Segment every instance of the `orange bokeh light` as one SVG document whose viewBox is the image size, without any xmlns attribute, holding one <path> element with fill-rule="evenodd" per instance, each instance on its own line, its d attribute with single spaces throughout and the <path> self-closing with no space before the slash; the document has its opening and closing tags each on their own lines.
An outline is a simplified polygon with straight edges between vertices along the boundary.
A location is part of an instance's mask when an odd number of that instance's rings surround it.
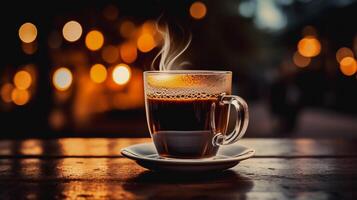
<svg viewBox="0 0 357 200">
<path fill-rule="evenodd" d="M 123 43 L 120 47 L 120 52 L 121 58 L 124 62 L 129 64 L 134 62 L 136 60 L 137 56 L 137 49 L 135 43 L 129 42 L 125 42 L 127 43 Z"/>
<path fill-rule="evenodd" d="M 148 52 L 150 51 L 156 46 L 155 41 L 152 35 L 148 33 L 145 33 L 143 34 L 139 37 L 137 41 L 137 45 L 138 49 L 142 52 Z"/>
<path fill-rule="evenodd" d="M 293 56 L 293 61 L 296 66 L 301 67 L 301 68 L 306 67 L 310 64 L 311 60 L 311 58 L 305 57 L 299 54 L 299 52 L 295 52 Z"/>
<path fill-rule="evenodd" d="M 92 30 L 87 34 L 85 39 L 85 43 L 88 49 L 94 51 L 98 50 L 103 46 L 104 42 L 104 37 L 102 33 L 100 31 L 96 30 Z"/>
<path fill-rule="evenodd" d="M 21 90 L 16 88 L 12 90 L 11 94 L 11 98 L 13 102 L 17 105 L 21 106 L 26 104 L 29 100 L 30 99 L 30 95 L 28 91 L 26 90 Z"/>
<path fill-rule="evenodd" d="M 116 66 L 115 67 L 112 73 L 112 77 L 114 82 L 119 85 L 123 85 L 127 83 L 130 80 L 131 76 L 131 71 L 129 66 L 125 64 L 120 64 Z"/>
<path fill-rule="evenodd" d="M 156 30 L 156 25 L 154 21 L 150 20 L 146 21 L 142 26 L 142 32 L 144 33 L 155 34 L 157 29 Z"/>
<path fill-rule="evenodd" d="M 8 83 L 4 84 L 1 88 L 1 96 L 4 102 L 8 103 L 12 102 L 11 94 L 13 89 L 14 89 L 14 87 L 11 83 Z"/>
<path fill-rule="evenodd" d="M 22 71 L 17 72 L 14 77 L 13 81 L 15 86 L 19 89 L 22 90 L 28 89 L 31 85 L 32 81 L 32 78 L 30 73 L 24 70 L 20 70 Z"/>
<path fill-rule="evenodd" d="M 91 80 L 95 82 L 96 83 L 101 83 L 105 81 L 107 77 L 107 71 L 104 65 L 100 64 L 96 64 L 92 66 L 90 70 L 90 76 Z"/>
<path fill-rule="evenodd" d="M 135 32 L 136 27 L 134 23 L 128 20 L 123 21 L 120 25 L 119 30 L 119 31 L 122 37 L 127 38 L 129 38 L 133 36 Z"/>
<path fill-rule="evenodd" d="M 351 76 L 355 74 L 357 70 L 357 65 L 356 60 L 352 57 L 346 57 L 342 59 L 340 63 L 340 69 L 343 74 L 347 76 Z"/>
<path fill-rule="evenodd" d="M 307 36 L 309 37 L 305 37 L 299 41 L 298 46 L 298 51 L 302 56 L 307 57 L 314 57 L 318 55 L 320 53 L 321 49 L 321 45 L 319 41 L 315 37 Z"/>
<path fill-rule="evenodd" d="M 76 21 L 68 21 L 64 26 L 62 30 L 63 36 L 66 40 L 70 42 L 74 42 L 78 40 L 79 40 L 80 36 L 81 38 L 82 32 L 82 28 L 80 24 Z"/>
<path fill-rule="evenodd" d="M 73 80 L 73 77 L 71 71 L 67 68 L 62 67 L 58 69 L 54 72 L 53 78 L 52 80 L 54 85 L 56 89 L 60 91 L 64 91 L 68 89 L 71 85 Z"/>
<path fill-rule="evenodd" d="M 206 6 L 203 2 L 197 1 L 195 2 L 191 5 L 189 10 L 191 17 L 198 20 L 199 19 L 200 19 L 204 18 L 207 12 L 207 10 Z"/>
<path fill-rule="evenodd" d="M 341 47 L 341 48 L 337 50 L 336 54 L 336 58 L 339 63 L 340 63 L 343 58 L 348 57 L 354 57 L 354 55 L 353 51 L 349 48 L 345 47 Z"/>
<path fill-rule="evenodd" d="M 31 23 L 27 22 L 20 26 L 18 33 L 20 38 L 22 42 L 26 43 L 30 43 L 34 41 L 36 39 L 37 35 L 37 29 L 35 25 Z"/>
<path fill-rule="evenodd" d="M 108 45 L 104 47 L 103 46 L 102 53 L 103 54 L 101 54 L 104 61 L 108 63 L 114 63 L 118 61 L 119 57 L 119 51 L 117 47 L 113 45 Z"/>
</svg>

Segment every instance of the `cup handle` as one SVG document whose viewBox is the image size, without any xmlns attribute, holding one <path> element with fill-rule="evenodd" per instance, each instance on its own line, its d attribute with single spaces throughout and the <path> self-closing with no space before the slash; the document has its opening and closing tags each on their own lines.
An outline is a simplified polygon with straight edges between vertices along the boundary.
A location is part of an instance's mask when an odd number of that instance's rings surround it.
<svg viewBox="0 0 357 200">
<path fill-rule="evenodd" d="M 211 128 L 215 135 L 212 140 L 213 144 L 217 146 L 231 144 L 236 142 L 240 139 L 242 138 L 245 133 L 248 126 L 249 120 L 248 104 L 240 97 L 239 96 L 222 94 L 219 98 L 219 104 L 222 105 L 226 105 L 233 106 L 236 111 L 237 115 L 236 116 L 235 128 L 234 129 L 231 133 L 227 134 L 221 133 L 216 131 L 215 118 L 216 103 L 212 103 L 210 115 L 211 121 Z"/>
</svg>

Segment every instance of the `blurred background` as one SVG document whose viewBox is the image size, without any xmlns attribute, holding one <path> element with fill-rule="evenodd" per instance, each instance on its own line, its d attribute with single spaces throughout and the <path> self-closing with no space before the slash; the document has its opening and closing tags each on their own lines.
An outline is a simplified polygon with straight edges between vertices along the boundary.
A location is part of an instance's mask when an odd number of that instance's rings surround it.
<svg viewBox="0 0 357 200">
<path fill-rule="evenodd" d="M 157 18 L 174 28 L 175 41 L 180 42 L 188 32 L 192 34 L 192 43 L 182 58 L 191 63 L 187 68 L 209 70 L 230 70 L 234 72 L 233 92 L 246 99 L 250 107 L 250 124 L 246 137 L 357 137 L 357 66 L 356 62 L 357 44 L 357 28 L 353 21 L 357 18 L 357 1 L 351 0 L 213 0 L 198 1 L 186 0 L 74 1 L 15 1 L 1 8 L 0 17 L 1 26 L 0 93 L 0 138 L 23 138 L 36 137 L 41 138 L 64 137 L 149 137 L 146 123 L 144 107 L 142 72 L 150 69 L 151 62 L 160 49 L 163 40 L 154 25 Z"/>
</svg>

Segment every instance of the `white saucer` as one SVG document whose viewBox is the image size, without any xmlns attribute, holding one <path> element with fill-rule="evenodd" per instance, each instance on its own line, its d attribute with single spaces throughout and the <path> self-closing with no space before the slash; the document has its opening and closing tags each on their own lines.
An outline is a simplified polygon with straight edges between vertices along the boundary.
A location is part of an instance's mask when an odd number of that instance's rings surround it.
<svg viewBox="0 0 357 200">
<path fill-rule="evenodd" d="M 121 154 L 126 157 L 130 159 L 134 160 L 141 166 L 148 169 L 155 171 L 161 170 L 168 171 L 180 171 L 184 172 L 205 171 L 221 171 L 235 166 L 241 161 L 249 158 L 253 156 L 256 150 L 249 148 L 236 144 L 231 145 L 221 146 L 217 154 L 214 158 L 206 159 L 172 159 L 162 158 L 158 155 L 153 143 L 141 143 L 143 144 L 138 144 L 127 147 L 121 150 Z"/>
</svg>

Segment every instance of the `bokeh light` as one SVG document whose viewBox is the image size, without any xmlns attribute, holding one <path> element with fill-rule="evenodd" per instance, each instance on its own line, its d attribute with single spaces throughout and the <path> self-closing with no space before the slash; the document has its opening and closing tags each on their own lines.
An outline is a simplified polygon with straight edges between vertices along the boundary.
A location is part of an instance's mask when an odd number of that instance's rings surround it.
<svg viewBox="0 0 357 200">
<path fill-rule="evenodd" d="M 36 42 L 32 42 L 30 43 L 22 43 L 21 46 L 24 53 L 28 55 L 34 55 L 32 54 L 36 53 L 37 49 L 37 44 Z"/>
<path fill-rule="evenodd" d="M 100 64 L 95 64 L 91 67 L 90 72 L 90 76 L 91 80 L 97 83 L 101 83 L 105 81 L 107 77 L 107 71 L 104 65 Z"/>
<path fill-rule="evenodd" d="M 131 76 L 131 72 L 129 66 L 125 64 L 118 64 L 114 69 L 112 73 L 112 77 L 114 82 L 119 85 L 123 85 L 127 83 L 130 80 Z"/>
<path fill-rule="evenodd" d="M 119 57 L 119 51 L 117 47 L 113 45 L 106 45 L 108 46 L 104 46 L 101 53 L 103 60 L 108 63 L 114 63 L 118 61 Z"/>
<path fill-rule="evenodd" d="M 143 34 L 139 37 L 137 41 L 137 45 L 138 49 L 142 52 L 148 52 L 152 50 L 156 45 L 154 39 L 152 35 L 148 33 L 145 33 Z"/>
<path fill-rule="evenodd" d="M 336 58 L 339 63 L 340 63 L 343 58 L 348 57 L 354 57 L 354 55 L 353 51 L 349 48 L 345 47 L 341 47 L 341 48 L 337 50 L 336 54 Z"/>
<path fill-rule="evenodd" d="M 94 51 L 98 50 L 103 46 L 104 42 L 104 37 L 102 33 L 100 31 L 96 30 L 92 30 L 87 34 L 85 39 L 85 43 L 88 49 Z"/>
<path fill-rule="evenodd" d="M 310 64 L 311 60 L 311 58 L 302 56 L 299 52 L 295 52 L 293 56 L 293 61 L 296 66 L 301 67 L 301 68 L 306 67 Z"/>
<path fill-rule="evenodd" d="M 15 86 L 19 89 L 22 90 L 28 89 L 31 85 L 32 81 L 32 78 L 30 73 L 24 70 L 20 70 L 22 71 L 17 72 L 14 77 L 13 81 Z"/>
<path fill-rule="evenodd" d="M 351 76 L 355 74 L 357 70 L 357 65 L 356 60 L 352 57 L 346 57 L 342 59 L 340 63 L 340 69 L 343 74 L 347 76 Z"/>
<path fill-rule="evenodd" d="M 128 20 L 123 21 L 120 25 L 119 30 L 119 31 L 122 37 L 127 38 L 129 38 L 133 36 L 135 32 L 136 28 L 135 24 L 132 22 Z"/>
<path fill-rule="evenodd" d="M 119 14 L 117 7 L 113 5 L 109 5 L 105 7 L 103 11 L 103 16 L 108 20 L 114 20 L 118 18 L 118 14 Z"/>
<path fill-rule="evenodd" d="M 27 22 L 20 26 L 18 33 L 20 38 L 22 42 L 26 43 L 30 43 L 34 41 L 36 39 L 37 35 L 37 29 L 35 25 L 31 23 Z"/>
<path fill-rule="evenodd" d="M 155 42 L 155 46 L 160 43 L 160 42 L 162 39 L 162 34 L 158 34 L 158 30 L 159 28 L 155 21 L 152 20 L 148 20 L 144 22 L 141 27 L 141 34 L 147 33 L 152 35 L 153 37 Z"/>
<path fill-rule="evenodd" d="M 70 42 L 74 42 L 78 40 L 81 37 L 82 33 L 82 28 L 80 24 L 76 21 L 68 21 L 64 26 L 62 31 L 63 35 L 63 36 L 66 40 Z"/>
<path fill-rule="evenodd" d="M 156 33 L 156 31 L 157 31 L 155 22 L 151 20 L 147 20 L 149 21 L 145 21 L 142 26 L 142 31 L 143 33 L 147 33 L 152 34 L 152 35 Z"/>
<path fill-rule="evenodd" d="M 206 6 L 203 2 L 197 1 L 193 3 L 190 7 L 189 11 L 192 18 L 196 19 L 200 19 L 204 18 L 207 12 L 207 10 Z"/>
<path fill-rule="evenodd" d="M 53 80 L 52 80 L 54 85 L 56 89 L 60 91 L 64 91 L 68 89 L 71 85 L 73 80 L 73 77 L 71 71 L 67 68 L 62 67 L 60 68 L 59 68 L 55 71 L 53 76 Z"/>
<path fill-rule="evenodd" d="M 127 43 L 123 43 L 120 47 L 120 52 L 121 58 L 124 62 L 129 64 L 134 62 L 136 60 L 137 56 L 137 49 L 135 43 L 131 42 L 125 42 Z"/>
<path fill-rule="evenodd" d="M 26 90 L 21 90 L 16 88 L 12 90 L 11 94 L 11 98 L 14 103 L 15 104 L 20 106 L 24 105 L 29 101 L 30 97 L 30 95 L 28 91 Z"/>
<path fill-rule="evenodd" d="M 255 2 L 251 1 L 240 1 L 239 3 L 238 10 L 239 14 L 244 17 L 246 18 L 250 18 L 254 16 L 256 7 Z"/>
<path fill-rule="evenodd" d="M 14 86 L 10 83 L 5 83 L 1 88 L 1 97 L 4 102 L 8 103 L 12 102 L 11 94 L 13 89 L 14 89 Z"/>
<path fill-rule="evenodd" d="M 302 56 L 309 57 L 314 57 L 318 55 L 320 53 L 321 49 L 321 45 L 319 41 L 315 37 L 307 36 L 309 37 L 305 37 L 299 41 L 298 46 L 298 51 Z"/>
</svg>

